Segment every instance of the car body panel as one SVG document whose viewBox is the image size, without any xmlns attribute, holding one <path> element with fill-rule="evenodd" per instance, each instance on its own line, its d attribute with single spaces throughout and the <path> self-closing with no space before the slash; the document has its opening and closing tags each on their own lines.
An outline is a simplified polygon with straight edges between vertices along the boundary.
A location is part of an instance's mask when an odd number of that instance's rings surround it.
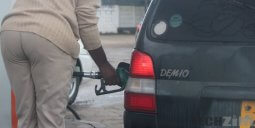
<svg viewBox="0 0 255 128">
<path fill-rule="evenodd" d="M 196 119 L 195 117 L 204 110 L 203 114 L 214 111 L 216 115 L 216 110 L 224 110 L 224 108 L 220 108 L 214 107 L 201 109 L 201 99 L 209 99 L 236 100 L 231 103 L 225 105 L 232 109 L 234 113 L 229 112 L 227 113 L 219 112 L 218 116 L 234 116 L 232 115 L 240 116 L 241 100 L 255 100 L 253 92 L 255 91 L 254 80 L 254 68 L 255 62 L 253 58 L 255 48 L 253 44 L 231 44 L 225 45 L 221 44 L 212 44 L 194 43 L 190 44 L 174 43 L 166 44 L 154 43 L 145 37 L 143 41 L 147 43 L 141 47 L 137 47 L 138 50 L 145 52 L 153 58 L 154 64 L 154 68 L 157 80 L 156 79 L 157 111 L 157 122 L 159 128 L 177 126 L 186 127 L 193 127 L 197 125 L 194 120 L 189 120 L 185 123 L 184 119 Z M 189 75 L 184 77 L 179 75 L 181 70 L 189 70 Z M 168 70 L 168 75 L 162 75 L 162 70 Z M 176 70 L 175 74 L 173 74 L 173 70 Z M 187 113 L 183 113 L 184 110 Z"/>
<path fill-rule="evenodd" d="M 208 38 L 203 39 L 190 37 L 186 38 L 180 35 L 178 36 L 179 40 L 174 37 L 170 40 L 165 38 L 156 38 L 152 33 L 152 27 L 154 22 L 152 17 L 155 13 L 154 10 L 158 8 L 157 5 L 160 0 L 154 0 L 151 4 L 144 21 L 139 35 L 137 41 L 135 49 L 148 54 L 152 58 L 154 65 L 154 69 L 156 77 L 156 95 L 157 111 L 155 115 L 156 119 L 155 123 L 157 128 L 167 128 L 172 127 L 189 128 L 206 127 L 211 126 L 220 127 L 223 125 L 222 118 L 230 118 L 232 119 L 241 117 L 242 101 L 251 100 L 255 100 L 255 96 L 253 93 L 255 90 L 255 61 L 254 57 L 255 53 L 255 46 L 254 39 L 250 38 L 245 39 L 241 34 L 242 38 L 235 37 L 231 38 L 227 37 L 226 40 L 219 40 L 222 38 L 215 38 L 211 40 Z M 213 124 L 206 122 L 212 117 L 219 117 Z M 145 115 L 144 117 L 139 120 L 142 122 L 146 122 L 147 118 Z M 230 127 L 236 127 L 236 124 L 231 124 Z M 128 121 L 133 119 L 124 119 Z M 179 10 L 175 8 L 174 11 Z M 230 29 L 236 29 L 235 27 Z M 189 4 L 184 5 L 188 6 Z"/>
<path fill-rule="evenodd" d="M 92 70 L 93 63 L 94 63 L 87 50 L 85 50 L 83 45 L 81 41 L 81 40 L 78 41 L 80 45 L 80 50 L 79 59 L 81 63 L 83 73 L 84 72 L 91 72 Z"/>
<path fill-rule="evenodd" d="M 153 114 L 147 114 L 141 113 L 129 112 L 125 111 L 127 112 L 124 112 L 124 120 L 125 124 L 124 124 L 125 126 L 123 127 L 128 128 L 156 128 L 156 116 Z"/>
</svg>

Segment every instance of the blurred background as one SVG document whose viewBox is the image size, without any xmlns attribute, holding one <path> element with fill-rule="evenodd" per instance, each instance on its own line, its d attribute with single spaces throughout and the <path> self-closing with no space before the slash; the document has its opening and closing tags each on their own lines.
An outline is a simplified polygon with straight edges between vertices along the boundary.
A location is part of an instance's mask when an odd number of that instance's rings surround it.
<svg viewBox="0 0 255 128">
<path fill-rule="evenodd" d="M 130 62 L 131 54 L 134 48 L 136 35 L 140 29 L 145 14 L 148 6 L 151 0 L 101 0 L 101 7 L 97 13 L 99 20 L 98 26 L 100 31 L 102 44 L 105 50 L 108 59 L 115 68 L 119 62 Z M 78 112 L 82 119 L 81 121 L 76 120 L 73 115 L 69 112 L 67 112 L 66 119 L 66 128 L 123 128 L 123 114 L 124 110 L 123 99 L 124 97 L 123 92 L 100 96 L 96 96 L 94 90 L 96 85 L 100 84 L 99 80 L 83 79 L 82 83 L 81 83 L 77 97 L 72 106 L 74 110 Z M 82 64 L 84 70 L 91 71 L 98 71 L 98 69 L 85 50 L 81 48 L 81 52 L 80 57 Z M 1 0 L 0 5 L 0 21 L 2 21 L 3 17 L 7 14 L 15 0 Z M 9 92 L 10 88 L 8 87 L 6 92 Z M 4 93 L 1 94 L 5 95 Z"/>
<path fill-rule="evenodd" d="M 142 20 L 144 16 L 147 7 L 149 3 L 149 0 L 101 0 L 101 7 L 98 11 L 99 22 L 99 26 L 100 32 L 104 34 L 107 33 L 135 33 L 136 28 L 135 30 L 136 25 L 140 23 Z"/>
</svg>

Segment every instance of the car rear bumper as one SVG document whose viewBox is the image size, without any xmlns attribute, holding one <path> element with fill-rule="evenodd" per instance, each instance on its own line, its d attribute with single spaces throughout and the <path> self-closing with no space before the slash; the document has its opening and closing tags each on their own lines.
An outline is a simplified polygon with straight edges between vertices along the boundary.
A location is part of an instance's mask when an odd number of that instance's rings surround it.
<svg viewBox="0 0 255 128">
<path fill-rule="evenodd" d="M 156 115 L 152 114 L 148 114 L 142 113 L 131 112 L 125 111 L 124 114 L 124 128 L 156 128 Z"/>
</svg>

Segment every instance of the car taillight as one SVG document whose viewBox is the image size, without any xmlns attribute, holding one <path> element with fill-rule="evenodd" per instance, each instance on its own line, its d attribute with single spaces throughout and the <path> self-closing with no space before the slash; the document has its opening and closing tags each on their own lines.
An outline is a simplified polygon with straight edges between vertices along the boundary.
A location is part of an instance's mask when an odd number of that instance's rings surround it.
<svg viewBox="0 0 255 128">
<path fill-rule="evenodd" d="M 150 112 L 154 113 L 155 111 L 156 106 L 155 103 L 155 96 L 150 94 L 144 94 L 136 93 L 124 92 L 126 93 L 125 96 L 125 102 L 126 100 L 125 105 L 126 109 L 130 110 L 131 111 L 146 112 Z"/>
<path fill-rule="evenodd" d="M 127 84 L 125 92 L 125 109 L 129 111 L 142 112 L 150 113 L 154 113 L 156 112 L 156 108 L 155 87 L 155 77 L 154 73 L 153 64 L 151 57 L 144 53 L 138 51 L 134 51 L 132 55 L 130 71 L 131 76 L 128 81 Z"/>
<path fill-rule="evenodd" d="M 131 76 L 137 78 L 153 78 L 151 79 L 155 78 L 153 64 L 152 60 L 150 56 L 144 53 L 138 51 L 134 51 L 132 55 L 131 65 L 130 72 Z"/>
</svg>

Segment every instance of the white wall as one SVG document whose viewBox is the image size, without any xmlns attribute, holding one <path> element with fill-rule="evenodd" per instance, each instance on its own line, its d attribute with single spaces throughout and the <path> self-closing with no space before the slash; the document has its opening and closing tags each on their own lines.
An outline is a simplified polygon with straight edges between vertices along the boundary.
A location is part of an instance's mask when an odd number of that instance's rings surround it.
<svg viewBox="0 0 255 128">
<path fill-rule="evenodd" d="M 135 23 L 136 25 L 140 23 L 143 19 L 145 14 L 145 7 L 135 7 Z"/>
<path fill-rule="evenodd" d="M 0 122 L 1 128 L 11 128 L 11 97 L 10 91 L 11 93 L 10 85 L 6 72 L 4 66 L 2 58 L 2 55 L 0 51 Z M 1 49 L 1 44 L 0 47 Z"/>
<path fill-rule="evenodd" d="M 15 1 L 13 0 L 1 0 L 0 5 L 0 21 L 2 21 L 2 19 L 6 14 L 6 12 L 7 14 L 11 6 Z"/>
<path fill-rule="evenodd" d="M 118 32 L 118 28 L 133 28 L 143 19 L 145 12 L 144 7 L 142 6 L 124 6 L 114 5 L 112 6 L 102 5 L 100 9 L 98 10 L 97 14 L 99 18 L 99 22 L 98 24 L 100 33 L 116 33 Z"/>
<path fill-rule="evenodd" d="M 11 128 L 11 97 L 10 91 L 11 93 L 10 85 L 3 63 L 1 51 L 0 52 L 0 127 L 3 128 Z M 13 2 L 13 0 L 1 0 L 0 9 L 0 21 L 1 23 L 2 19 L 6 14 L 9 10 L 10 7 Z M 0 50 L 1 48 L 1 40 L 0 42 Z"/>
<path fill-rule="evenodd" d="M 142 6 L 119 6 L 120 10 L 119 15 L 120 13 L 119 19 L 120 17 L 120 24 L 119 22 L 120 26 L 120 27 L 129 28 L 135 27 L 143 18 L 145 13 L 145 8 Z"/>
<path fill-rule="evenodd" d="M 128 28 L 129 27 L 135 27 L 135 7 L 133 6 L 119 6 L 120 10 L 120 16 L 119 14 L 120 27 Z"/>
<path fill-rule="evenodd" d="M 119 25 L 119 9 L 117 5 L 113 5 L 115 6 L 100 6 L 102 7 L 98 10 L 97 14 L 99 18 L 98 26 L 99 28 L 100 33 L 117 33 L 117 29 Z"/>
</svg>

